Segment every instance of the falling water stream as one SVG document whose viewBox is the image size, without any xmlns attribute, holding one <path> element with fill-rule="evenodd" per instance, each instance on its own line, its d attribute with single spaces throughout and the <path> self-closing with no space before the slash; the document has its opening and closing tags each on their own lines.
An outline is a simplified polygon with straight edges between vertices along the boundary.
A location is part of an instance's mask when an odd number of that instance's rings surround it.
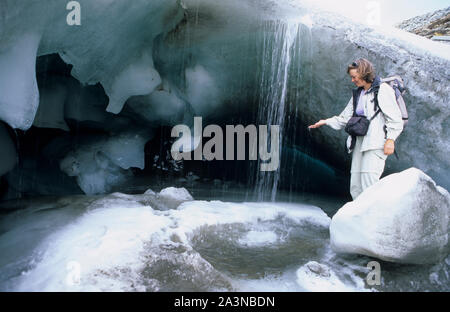
<svg viewBox="0 0 450 312">
<path fill-rule="evenodd" d="M 257 120 L 260 125 L 275 125 L 279 126 L 280 132 L 279 149 L 281 158 L 283 139 L 283 133 L 286 117 L 287 96 L 289 85 L 290 72 L 293 58 L 295 43 L 300 28 L 299 24 L 295 22 L 270 21 L 263 24 L 263 41 L 261 60 L 260 87 L 260 99 Z M 259 200 L 267 199 L 265 195 L 270 194 L 270 200 L 275 201 L 280 175 L 280 169 L 273 171 L 258 171 L 256 185 L 256 192 L 259 196 Z M 267 145 L 271 147 L 270 135 L 268 135 Z M 259 160 L 258 167 L 261 165 Z"/>
</svg>

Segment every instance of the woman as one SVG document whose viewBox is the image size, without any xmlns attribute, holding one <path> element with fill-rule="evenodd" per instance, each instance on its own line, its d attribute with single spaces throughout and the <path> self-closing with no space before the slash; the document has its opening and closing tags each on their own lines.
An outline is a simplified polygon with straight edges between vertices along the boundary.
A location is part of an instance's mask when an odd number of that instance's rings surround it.
<svg viewBox="0 0 450 312">
<path fill-rule="evenodd" d="M 366 136 L 356 136 L 356 142 L 353 148 L 351 171 L 350 193 L 353 199 L 356 199 L 364 190 L 378 181 L 383 173 L 387 157 L 393 154 L 395 149 L 395 141 L 401 133 L 403 129 L 403 124 L 401 112 L 397 104 L 394 90 L 386 83 L 380 83 L 380 78 L 375 76 L 375 72 L 373 66 L 368 60 L 362 58 L 348 66 L 347 73 L 350 75 L 352 82 L 359 88 L 353 91 L 353 96 L 342 113 L 338 116 L 319 121 L 313 125 L 309 126 L 310 129 L 317 128 L 327 125 L 336 130 L 344 128 L 354 112 L 353 103 L 353 97 L 356 101 L 356 114 L 359 116 L 365 116 L 369 119 L 374 118 L 370 123 Z M 379 108 L 374 106 L 374 91 L 378 89 L 378 102 Z M 376 112 L 381 108 L 381 112 Z"/>
</svg>

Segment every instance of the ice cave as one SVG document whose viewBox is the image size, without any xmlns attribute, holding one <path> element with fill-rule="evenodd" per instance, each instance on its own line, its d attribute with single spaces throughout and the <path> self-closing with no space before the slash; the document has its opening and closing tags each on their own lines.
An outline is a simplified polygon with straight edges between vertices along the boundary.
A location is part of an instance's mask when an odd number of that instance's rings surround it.
<svg viewBox="0 0 450 312">
<path fill-rule="evenodd" d="M 67 7 L 67 0 L 0 0 L 0 291 L 450 291 L 450 244 L 448 240 L 450 205 L 450 46 L 394 27 L 371 27 L 301 0 L 114 0 L 106 1 L 78 0 L 79 7 Z M 326 127 L 310 132 L 308 126 L 321 119 L 339 114 L 351 96 L 353 86 L 346 72 L 347 65 L 362 57 L 372 60 L 380 76 L 402 75 L 407 84 L 408 126 L 395 143 L 399 158 L 389 157 L 382 177 L 396 176 L 378 187 L 385 192 L 400 186 L 392 196 L 377 202 L 380 192 L 364 193 L 365 202 L 351 201 L 349 190 L 351 156 L 344 149 L 346 134 Z M 215 125 L 224 130 L 229 125 L 279 125 L 279 167 L 272 171 L 260 171 L 264 159 L 251 159 L 251 148 L 234 160 L 207 159 L 175 160 L 170 152 L 175 139 L 170 132 L 177 125 L 184 125 L 193 134 L 186 152 L 194 154 L 202 145 L 193 120 L 200 116 L 204 126 Z M 400 231 L 417 231 L 398 255 L 375 245 L 397 246 L 398 236 L 382 237 L 367 248 L 364 229 L 351 225 L 356 221 L 371 227 L 369 216 L 385 224 L 403 223 Z M 382 279 L 378 285 L 367 284 L 368 263 L 374 259 L 382 264 Z M 366 209 L 369 201 L 388 211 L 399 206 L 395 221 Z M 372 231 L 367 240 L 386 230 L 382 226 Z M 355 204 L 367 215 L 352 215 Z M 398 195 L 412 199 L 407 207 Z M 79 13 L 79 22 L 67 22 Z M 421 218 L 403 218 L 413 213 Z M 349 237 L 358 233 L 357 243 Z"/>
</svg>

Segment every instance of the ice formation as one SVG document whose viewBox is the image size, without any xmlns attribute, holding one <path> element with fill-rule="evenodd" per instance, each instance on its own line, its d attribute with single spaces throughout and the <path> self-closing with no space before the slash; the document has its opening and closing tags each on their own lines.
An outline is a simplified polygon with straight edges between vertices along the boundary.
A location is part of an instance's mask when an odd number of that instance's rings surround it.
<svg viewBox="0 0 450 312">
<path fill-rule="evenodd" d="M 207 117 L 219 107 L 222 101 L 221 100 L 218 86 L 213 76 L 201 65 L 194 66 L 196 67 L 186 69 L 186 95 L 189 102 L 194 104 L 194 109 L 197 116 L 203 116 Z"/>
<path fill-rule="evenodd" d="M 278 237 L 276 233 L 272 231 L 262 231 L 252 230 L 247 233 L 243 238 L 239 240 L 239 243 L 246 246 L 258 246 L 269 245 L 273 243 L 277 243 Z"/>
<path fill-rule="evenodd" d="M 286 113 L 301 112 L 303 122 L 310 123 L 339 113 L 349 98 L 351 85 L 345 74 L 345 65 L 360 57 L 366 57 L 375 62 L 379 75 L 399 74 L 405 78 L 408 90 L 407 97 L 410 119 L 408 127 L 396 143 L 401 161 L 388 160 L 387 171 L 399 171 L 415 165 L 446 188 L 450 188 L 450 181 L 446 171 L 449 166 L 448 120 L 450 109 L 447 103 L 450 91 L 449 78 L 450 47 L 400 30 L 368 27 L 351 21 L 332 13 L 317 10 L 300 1 L 284 0 L 246 1 L 177 0 L 93 1 L 81 0 L 81 26 L 71 26 L 66 23 L 67 9 L 62 1 L 35 2 L 7 0 L 2 2 L 0 38 L 0 119 L 14 128 L 26 130 L 33 126 L 69 129 L 69 120 L 95 122 L 95 126 L 107 131 L 145 120 L 147 128 L 177 124 L 198 114 L 205 118 L 223 118 L 251 108 L 255 94 L 261 93 L 260 76 L 271 63 L 262 61 L 263 50 L 273 43 L 270 34 L 276 37 L 283 28 L 274 26 L 285 21 L 298 23 L 298 33 L 292 41 L 293 56 L 289 71 L 286 96 L 292 106 Z M 71 68 L 71 76 L 79 82 L 60 80 L 53 84 L 50 80 L 39 91 L 35 73 L 36 57 L 57 53 Z M 346 165 L 341 153 L 345 135 L 324 129 L 314 133 L 313 140 L 324 147 L 342 168 Z M 108 98 L 106 102 L 91 89 L 95 84 L 100 84 Z M 129 104 L 131 110 L 122 113 Z"/>
<path fill-rule="evenodd" d="M 146 143 L 153 135 L 148 133 L 129 132 L 120 134 L 116 136 L 104 137 L 90 137 L 76 149 L 67 154 L 65 158 L 61 160 L 60 165 L 61 170 L 70 176 L 75 176 L 81 189 L 87 194 L 109 193 L 113 187 L 123 184 L 128 178 L 132 177 L 131 172 L 127 170 L 132 167 L 144 169 L 144 147 Z"/>
<path fill-rule="evenodd" d="M 161 78 L 158 73 L 154 68 L 153 61 L 149 55 L 144 55 L 141 59 L 125 68 L 114 80 L 110 88 L 106 89 L 107 94 L 109 95 L 110 101 L 106 111 L 118 114 L 129 97 L 139 95 L 144 95 L 152 93 L 161 82 Z"/>
<path fill-rule="evenodd" d="M 5 221 L 10 230 L 0 236 L 0 250 L 5 251 L 9 250 L 11 240 L 20 244 L 22 237 L 26 242 L 36 244 L 22 255 L 25 262 L 14 262 L 16 254 L 9 254 L 0 260 L 1 276 L 9 276 L 7 283 L 0 283 L 0 289 L 27 291 L 124 291 L 199 290 L 207 291 L 218 290 L 233 290 L 242 283 L 226 276 L 211 265 L 193 246 L 199 238 L 203 238 L 203 229 L 207 229 L 206 238 L 213 238 L 216 230 L 220 236 L 229 238 L 230 234 L 226 227 L 235 224 L 245 225 L 256 230 L 264 222 L 276 228 L 284 225 L 276 225 L 279 220 L 314 226 L 321 228 L 331 220 L 317 207 L 302 205 L 236 203 L 196 201 L 188 201 L 175 210 L 158 211 L 145 203 L 145 198 L 157 194 L 129 195 L 115 193 L 99 199 L 75 198 L 62 199 L 55 204 L 69 207 L 66 211 L 73 219 L 69 219 L 57 209 L 45 209 L 45 205 L 21 213 L 20 224 L 16 224 L 18 219 L 13 217 Z M 43 218 L 36 219 L 38 211 L 43 212 Z M 30 267 L 24 268 L 22 263 L 29 263 Z M 31 232 L 35 236 L 30 239 Z"/>
<path fill-rule="evenodd" d="M 40 35 L 33 33 L 23 33 L 16 37 L 8 38 L 12 42 L 8 45 L 0 50 L 0 116 L 1 120 L 7 122 L 11 127 L 25 130 L 32 126 L 39 103 L 39 97 L 35 71 L 36 55 L 40 40 Z"/>
</svg>

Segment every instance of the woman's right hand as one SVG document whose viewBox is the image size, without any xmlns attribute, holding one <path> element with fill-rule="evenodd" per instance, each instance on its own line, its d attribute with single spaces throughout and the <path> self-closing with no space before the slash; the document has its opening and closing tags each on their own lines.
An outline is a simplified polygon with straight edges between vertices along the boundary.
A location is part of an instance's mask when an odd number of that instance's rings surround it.
<svg viewBox="0 0 450 312">
<path fill-rule="evenodd" d="M 326 121 L 325 120 L 321 120 L 319 121 L 313 125 L 311 125 L 307 128 L 312 129 L 318 128 L 324 125 L 326 125 Z"/>
</svg>

